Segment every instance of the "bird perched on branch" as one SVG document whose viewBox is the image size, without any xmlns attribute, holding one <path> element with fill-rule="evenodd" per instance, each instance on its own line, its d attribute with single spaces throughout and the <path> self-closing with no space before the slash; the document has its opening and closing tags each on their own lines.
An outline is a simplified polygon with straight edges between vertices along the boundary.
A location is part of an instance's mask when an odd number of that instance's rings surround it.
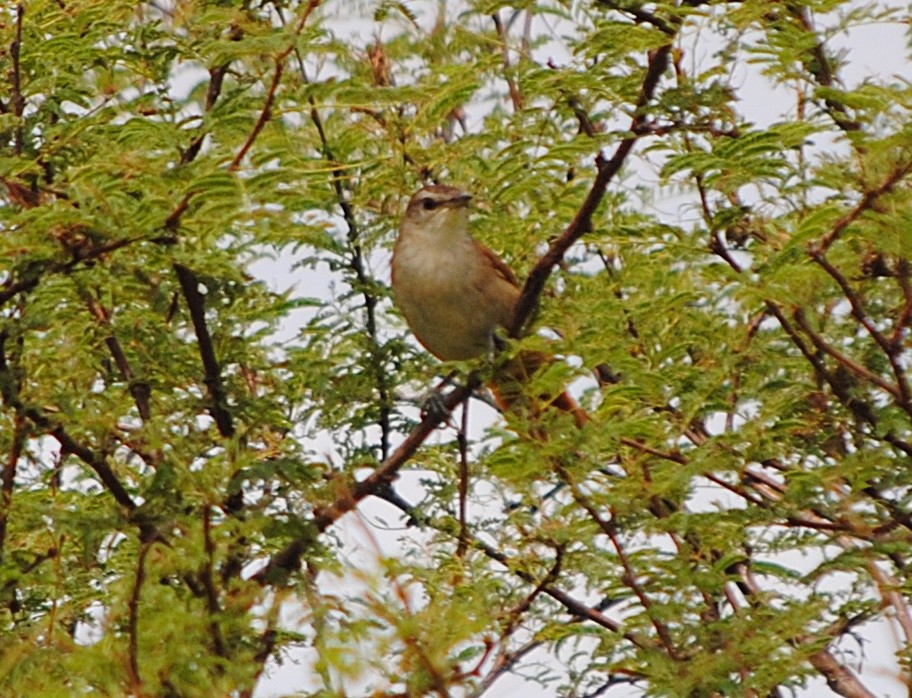
<svg viewBox="0 0 912 698">
<path fill-rule="evenodd" d="M 402 219 L 392 258 L 392 282 L 394 299 L 419 342 L 432 354 L 442 360 L 466 360 L 490 354 L 495 350 L 495 331 L 509 325 L 521 292 L 511 268 L 495 253 L 471 237 L 468 226 L 470 195 L 455 187 L 435 185 L 422 188 L 411 199 Z M 553 359 L 540 352 L 523 351 L 496 371 L 490 387 L 502 409 L 517 409 L 520 404 L 528 405 L 534 415 L 547 404 L 571 414 L 580 427 L 589 420 L 588 415 L 565 390 L 556 396 L 537 396 L 531 405 L 524 396 L 523 385 L 536 370 Z"/>
</svg>

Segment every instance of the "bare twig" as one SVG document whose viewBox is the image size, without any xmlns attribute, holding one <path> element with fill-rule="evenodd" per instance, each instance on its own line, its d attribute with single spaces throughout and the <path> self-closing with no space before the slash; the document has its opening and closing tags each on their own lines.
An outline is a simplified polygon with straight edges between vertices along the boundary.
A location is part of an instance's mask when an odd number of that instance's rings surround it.
<svg viewBox="0 0 912 698">
<path fill-rule="evenodd" d="M 816 30 L 811 19 L 808 8 L 794 2 L 785 2 L 784 5 L 806 32 L 815 36 L 815 41 L 811 51 L 812 57 L 803 61 L 805 67 L 822 87 L 832 88 L 836 82 L 823 43 L 816 39 Z M 827 112 L 839 128 L 846 132 L 856 132 L 861 130 L 861 123 L 851 118 L 845 105 L 831 97 L 825 97 L 824 102 Z"/>
<path fill-rule="evenodd" d="M 824 255 L 815 249 L 811 249 L 810 253 L 813 260 L 823 268 L 836 282 L 840 287 L 851 306 L 853 315 L 875 341 L 887 357 L 894 375 L 898 392 L 897 401 L 912 417 L 912 399 L 905 369 L 899 358 L 903 350 L 901 343 L 893 341 L 878 330 L 866 313 L 860 295 L 853 289 L 844 276 Z"/>
<path fill-rule="evenodd" d="M 811 340 L 815 347 L 830 356 L 847 369 L 864 380 L 879 387 L 900 402 L 902 401 L 902 396 L 898 388 L 854 360 L 838 351 L 824 340 L 822 336 L 811 327 L 802 309 L 798 308 L 792 313 L 797 324 Z M 911 409 L 907 404 L 906 409 Z"/>
<path fill-rule="evenodd" d="M 896 320 L 889 340 L 891 345 L 898 346 L 902 341 L 905 331 L 912 323 L 912 283 L 910 283 L 910 275 L 912 275 L 912 269 L 906 259 L 900 259 L 897 263 L 896 275 L 898 283 L 905 299 L 905 303 Z"/>
<path fill-rule="evenodd" d="M 611 542 L 624 570 L 622 581 L 626 586 L 632 590 L 653 626 L 666 653 L 673 660 L 679 659 L 679 655 L 669 631 L 656 615 L 651 600 L 646 594 L 638 580 L 629 558 L 621 543 L 613 519 L 615 513 L 611 512 L 612 520 L 608 520 L 600 514 L 598 510 L 570 476 L 568 471 L 560 465 L 555 465 L 555 471 L 564 483 L 568 485 L 574 499 L 589 515 Z"/>
<path fill-rule="evenodd" d="M 366 266 L 364 251 L 361 244 L 361 232 L 354 210 L 345 193 L 346 174 L 336 159 L 328 139 L 315 99 L 311 95 L 308 99 L 310 106 L 310 119 L 317 131 L 324 160 L 333 168 L 332 185 L 336 200 L 347 226 L 347 239 L 351 249 L 350 267 L 354 274 L 364 302 L 365 316 L 365 330 L 369 339 L 370 359 L 378 394 L 379 409 L 378 422 L 380 429 L 380 456 L 384 461 L 389 455 L 389 440 L 392 429 L 390 421 L 393 402 L 389 379 L 384 365 L 378 331 L 377 312 L 378 298 L 371 290 L 373 283 Z M 302 57 L 299 52 L 295 50 L 300 76 L 305 83 L 309 82 Z"/>
<path fill-rule="evenodd" d="M 316 534 L 322 532 L 347 513 L 353 510 L 359 502 L 396 478 L 399 470 L 416 451 L 438 425 L 446 420 L 454 408 L 469 397 L 482 382 L 478 376 L 471 376 L 466 384 L 450 392 L 440 401 L 444 412 L 430 411 L 397 448 L 368 477 L 352 485 L 330 505 L 316 509 L 311 523 Z M 301 537 L 294 540 L 272 557 L 264 569 L 255 576 L 257 580 L 265 584 L 279 577 L 283 578 L 298 568 L 301 556 L 313 542 L 313 538 Z"/>
<path fill-rule="evenodd" d="M 542 592 L 559 603 L 572 615 L 581 620 L 589 620 L 606 629 L 619 634 L 639 649 L 645 649 L 651 646 L 631 632 L 623 629 L 621 624 L 606 616 L 596 608 L 590 607 L 553 585 L 548 585 L 542 588 Z M 488 557 L 500 563 L 525 582 L 535 584 L 536 582 L 532 575 L 513 564 L 508 557 L 491 546 L 477 539 L 473 539 L 473 547 L 481 551 Z"/>
<path fill-rule="evenodd" d="M 809 655 L 808 660 L 811 664 L 824 678 L 831 689 L 838 694 L 847 698 L 875 698 L 849 669 L 840 663 L 835 658 L 826 648 L 815 651 Z M 741 576 L 739 587 L 749 601 L 755 605 L 763 605 L 764 594 L 758 585 L 748 565 L 744 563 L 739 563 L 735 566 Z M 796 638 L 797 644 L 816 643 L 820 640 L 816 637 Z"/>
<path fill-rule="evenodd" d="M 665 34 L 673 37 L 677 30 L 670 24 L 653 13 L 633 3 L 624 2 L 623 4 L 609 0 L 598 0 L 597 5 L 631 16 L 639 24 L 649 24 Z"/>
<path fill-rule="evenodd" d="M 71 437 L 62 424 L 58 423 L 50 418 L 41 410 L 35 407 L 25 405 L 21 400 L 10 367 L 7 362 L 5 347 L 7 336 L 5 332 L 0 332 L 0 393 L 5 403 L 11 407 L 22 417 L 29 420 L 37 427 L 55 438 L 64 452 L 74 454 L 93 469 L 120 505 L 130 513 L 138 507 L 108 463 L 104 455 L 98 453 Z M 146 534 L 152 535 L 156 532 L 150 528 L 144 528 Z"/>
<path fill-rule="evenodd" d="M 206 557 L 201 567 L 199 574 L 200 581 L 204 589 L 209 619 L 208 625 L 214 651 L 218 656 L 227 658 L 228 655 L 217 618 L 221 610 L 214 581 L 215 552 L 216 548 L 212 537 L 211 510 L 210 505 L 204 505 L 202 511 L 204 548 Z"/>
<path fill-rule="evenodd" d="M 225 63 L 209 70 L 210 78 L 204 108 L 206 112 L 210 112 L 214 106 L 220 94 L 225 76 L 230 66 L 230 63 Z M 195 160 L 201 149 L 207 135 L 208 134 L 204 131 L 195 138 L 191 142 L 187 149 L 182 154 L 180 160 L 181 164 L 187 164 Z M 241 37 L 238 33 L 238 39 Z"/>
</svg>

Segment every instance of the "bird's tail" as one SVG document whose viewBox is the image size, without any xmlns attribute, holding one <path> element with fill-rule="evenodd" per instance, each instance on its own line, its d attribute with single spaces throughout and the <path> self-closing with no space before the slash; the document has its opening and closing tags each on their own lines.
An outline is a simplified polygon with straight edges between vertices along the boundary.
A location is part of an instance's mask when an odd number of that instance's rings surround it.
<svg viewBox="0 0 912 698">
<path fill-rule="evenodd" d="M 527 412 L 532 416 L 539 415 L 546 408 L 550 406 L 572 415 L 576 424 L 580 428 L 592 419 L 565 389 L 557 395 L 543 394 L 532 397 L 526 395 L 524 387 L 539 368 L 547 365 L 554 361 L 553 357 L 541 352 L 522 351 L 497 370 L 490 386 L 499 407 L 504 411 Z"/>
</svg>

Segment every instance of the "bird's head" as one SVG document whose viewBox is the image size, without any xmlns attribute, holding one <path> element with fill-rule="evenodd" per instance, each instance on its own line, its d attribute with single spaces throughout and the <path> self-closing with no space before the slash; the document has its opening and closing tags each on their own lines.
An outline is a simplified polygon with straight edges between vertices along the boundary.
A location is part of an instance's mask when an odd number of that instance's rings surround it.
<svg viewBox="0 0 912 698">
<path fill-rule="evenodd" d="M 459 188 L 442 185 L 433 185 L 422 188 L 409 201 L 402 223 L 402 230 L 418 230 L 425 234 L 443 237 L 468 234 L 469 203 L 473 197 Z"/>
</svg>

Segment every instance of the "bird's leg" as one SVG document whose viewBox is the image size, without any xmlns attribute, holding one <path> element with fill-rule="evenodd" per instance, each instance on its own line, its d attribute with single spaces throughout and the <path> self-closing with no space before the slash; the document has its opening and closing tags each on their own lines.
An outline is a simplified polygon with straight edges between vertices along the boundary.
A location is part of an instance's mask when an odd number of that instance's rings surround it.
<svg viewBox="0 0 912 698">
<path fill-rule="evenodd" d="M 449 426 L 453 426 L 449 419 L 449 413 L 444 405 L 441 391 L 448 386 L 455 385 L 454 379 L 458 372 L 454 370 L 444 377 L 431 392 L 422 399 L 421 404 L 421 418 L 423 419 L 428 416 L 433 416 L 439 421 L 446 421 Z"/>
</svg>

